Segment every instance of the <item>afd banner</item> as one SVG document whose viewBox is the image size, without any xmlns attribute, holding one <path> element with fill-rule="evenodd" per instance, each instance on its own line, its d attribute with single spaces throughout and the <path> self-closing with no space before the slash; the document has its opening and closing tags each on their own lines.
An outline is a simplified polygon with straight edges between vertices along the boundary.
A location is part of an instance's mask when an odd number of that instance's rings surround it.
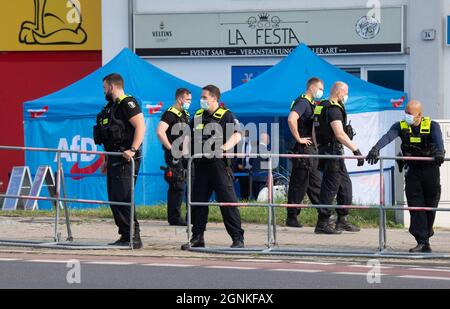
<svg viewBox="0 0 450 309">
<path fill-rule="evenodd" d="M 95 120 L 91 118 L 47 121 L 43 119 L 30 119 L 25 121 L 25 142 L 28 147 L 58 148 L 64 150 L 103 151 L 102 147 L 95 145 L 92 135 L 92 130 Z M 103 156 L 93 155 L 63 153 L 61 157 L 62 166 L 64 171 L 67 194 L 69 198 L 107 201 L 106 176 L 100 172 L 100 167 L 104 159 Z M 139 175 L 136 185 L 136 205 L 154 205 L 166 199 L 167 186 L 163 179 L 162 173 L 159 169 L 160 164 L 155 166 L 154 162 L 160 162 L 163 166 L 163 156 L 159 144 L 147 133 L 143 150 L 143 156 Z M 55 153 L 39 152 L 27 152 L 26 161 L 30 168 L 33 177 L 40 165 L 50 165 L 53 171 L 57 171 L 57 157 Z M 147 132 L 154 132 L 159 121 L 159 117 L 146 118 Z M 99 206 L 77 203 L 68 205 L 72 208 L 94 208 Z M 39 202 L 39 209 L 47 209 L 51 207 L 50 203 Z"/>
</svg>

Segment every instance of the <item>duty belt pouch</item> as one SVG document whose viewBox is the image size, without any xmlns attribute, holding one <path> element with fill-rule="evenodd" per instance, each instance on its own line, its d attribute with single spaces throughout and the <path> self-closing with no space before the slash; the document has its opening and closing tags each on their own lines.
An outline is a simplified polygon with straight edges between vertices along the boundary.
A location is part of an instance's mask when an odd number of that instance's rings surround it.
<svg viewBox="0 0 450 309">
<path fill-rule="evenodd" d="M 311 165 L 310 159 L 300 158 L 302 159 L 296 158 L 292 158 L 292 163 L 294 168 L 297 169 L 308 169 L 312 166 Z M 306 148 L 308 148 L 304 145 L 296 144 L 292 149 L 292 153 L 295 154 L 305 154 L 307 153 Z"/>
<path fill-rule="evenodd" d="M 124 139 L 124 131 L 122 127 L 118 125 L 112 125 L 109 130 L 111 135 L 111 139 L 113 140 L 113 143 L 118 144 L 122 143 L 122 142 Z"/>
<path fill-rule="evenodd" d="M 341 159 L 320 159 L 319 162 L 319 170 L 323 172 L 327 171 L 328 172 L 336 172 L 340 171 L 340 169 L 342 161 Z M 329 146 L 330 147 L 326 147 L 326 149 L 321 151 L 320 154 L 325 155 L 338 155 L 338 151 Z"/>
<path fill-rule="evenodd" d="M 99 125 L 98 124 L 93 127 L 93 133 L 94 141 L 96 145 L 100 145 L 103 144 L 103 141 L 101 133 L 101 129 Z"/>
</svg>

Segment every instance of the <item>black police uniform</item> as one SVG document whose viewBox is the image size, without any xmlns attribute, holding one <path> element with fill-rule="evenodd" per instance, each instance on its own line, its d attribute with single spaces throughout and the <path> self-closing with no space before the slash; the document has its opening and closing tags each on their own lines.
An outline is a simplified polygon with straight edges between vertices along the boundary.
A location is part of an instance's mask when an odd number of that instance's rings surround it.
<svg viewBox="0 0 450 309">
<path fill-rule="evenodd" d="M 333 159 L 329 160 L 321 159 L 319 162 L 319 168 L 323 173 L 320 194 L 320 204 L 325 205 L 332 205 L 336 196 L 338 205 L 352 205 L 352 184 L 345 163 L 343 159 Z M 319 154 L 324 155 L 344 155 L 343 145 L 336 138 L 330 124 L 335 121 L 342 121 L 344 129 L 347 125 L 347 114 L 344 107 L 339 103 L 327 100 L 322 102 L 320 106 L 316 108 L 315 112 L 318 125 L 316 132 L 319 145 Z M 319 223 L 327 223 L 332 213 L 330 209 L 322 208 L 319 211 Z M 338 217 L 347 217 L 350 211 L 346 209 L 337 209 Z"/>
<path fill-rule="evenodd" d="M 318 166 L 318 158 L 311 158 L 309 159 L 296 159 L 292 160 L 293 165 L 290 179 L 288 195 L 288 204 L 301 204 L 306 193 L 312 204 L 320 204 L 319 196 L 322 178 Z M 291 112 L 295 112 L 299 115 L 298 126 L 299 135 L 303 138 L 312 138 L 313 144 L 309 146 L 296 143 L 292 151 L 295 154 L 306 154 L 317 155 L 318 153 L 315 138 L 313 138 L 313 125 L 315 105 L 314 101 L 309 100 L 304 94 L 292 103 Z M 290 222 L 297 223 L 297 217 L 302 210 L 298 208 L 288 208 L 287 213 L 287 224 L 291 226 Z"/>
<path fill-rule="evenodd" d="M 193 181 L 193 191 L 192 202 L 209 202 L 212 194 L 214 192 L 218 202 L 227 203 L 225 202 L 235 203 L 239 202 L 234 189 L 231 161 L 223 158 L 203 158 L 194 160 L 195 175 Z M 193 132 L 194 147 L 201 145 L 202 151 L 204 144 L 214 136 L 204 130 L 210 124 L 217 124 L 222 128 L 223 135 L 219 136 L 218 132 L 214 132 L 222 145 L 226 142 L 227 125 L 239 123 L 232 112 L 220 106 L 214 113 L 210 114 L 206 111 L 200 110 L 196 113 L 194 119 L 190 121 Z M 233 246 L 244 240 L 244 231 L 241 226 L 241 219 L 238 207 L 220 207 L 226 229 L 233 240 Z M 209 208 L 204 206 L 192 206 L 192 222 L 193 226 L 192 230 L 194 243 L 195 246 L 204 246 L 203 236 L 207 223 Z"/>
<path fill-rule="evenodd" d="M 97 117 L 97 124 L 94 129 L 94 137 L 97 144 L 102 144 L 107 152 L 122 152 L 131 148 L 134 136 L 135 129 L 128 120 L 142 112 L 140 106 L 134 98 L 130 96 L 125 96 L 114 102 L 109 102 Z M 109 156 L 107 162 L 107 188 L 109 201 L 116 202 L 131 203 L 131 163 L 127 162 L 123 157 L 117 156 Z M 110 205 L 111 209 L 122 240 L 126 242 L 130 240 L 130 220 L 131 212 L 129 207 L 125 206 Z M 137 178 L 140 165 L 140 150 L 135 155 L 135 174 Z M 135 214 L 134 218 L 135 232 L 135 238 L 139 238 L 140 230 L 139 223 Z"/>
<path fill-rule="evenodd" d="M 185 225 L 185 221 L 181 217 L 181 205 L 185 194 L 186 184 L 186 170 L 183 164 L 183 159 L 173 157 L 170 150 L 168 150 L 163 147 L 165 152 L 165 161 L 168 167 L 165 174 L 165 178 L 169 185 L 169 188 L 167 196 L 168 223 L 174 225 Z M 182 132 L 178 135 L 172 135 L 172 128 L 176 125 L 189 125 L 190 117 L 189 113 L 184 110 L 180 111 L 173 107 L 171 107 L 161 116 L 161 121 L 162 121 L 169 125 L 168 129 L 166 133 L 168 139 L 172 144 L 177 139 L 181 137 Z"/>
<path fill-rule="evenodd" d="M 395 123 L 385 136 L 384 135 L 371 151 L 378 152 L 383 148 L 398 137 L 400 137 L 402 142 L 401 147 L 403 156 L 424 157 L 440 157 L 442 161 L 445 156 L 445 152 L 440 125 L 428 118 L 424 118 L 419 126 L 410 126 L 404 121 Z M 408 205 L 410 207 L 422 207 L 437 208 L 440 200 L 441 189 L 440 180 L 440 172 L 439 168 L 442 162 L 406 161 L 405 188 Z M 409 231 L 415 238 L 418 244 L 429 246 L 429 240 L 434 234 L 433 226 L 435 220 L 436 212 L 415 211 L 411 211 L 411 222 Z"/>
</svg>

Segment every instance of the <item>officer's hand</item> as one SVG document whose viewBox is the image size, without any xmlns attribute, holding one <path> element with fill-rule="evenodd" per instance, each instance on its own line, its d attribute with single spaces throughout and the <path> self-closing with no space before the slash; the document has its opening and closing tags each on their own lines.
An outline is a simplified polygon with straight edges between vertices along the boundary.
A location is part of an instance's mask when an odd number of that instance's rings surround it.
<svg viewBox="0 0 450 309">
<path fill-rule="evenodd" d="M 371 165 L 377 164 L 379 160 L 380 153 L 378 148 L 374 147 L 373 147 L 369 153 L 366 158 L 366 161 Z"/>
<path fill-rule="evenodd" d="M 364 164 L 364 159 L 358 159 L 358 163 L 357 165 L 358 167 L 362 167 Z M 356 156 L 363 156 L 360 150 L 359 149 L 355 151 L 352 153 Z"/>
<path fill-rule="evenodd" d="M 312 145 L 312 142 L 311 138 L 300 138 L 299 143 L 305 145 L 309 146 Z"/>
<path fill-rule="evenodd" d="M 135 156 L 135 152 L 132 152 L 131 150 L 127 150 L 123 152 L 123 157 L 128 161 L 129 161 Z"/>
<path fill-rule="evenodd" d="M 437 153 L 436 151 L 435 160 L 436 164 L 440 167 L 445 161 L 445 152 L 439 151 Z"/>
<path fill-rule="evenodd" d="M 397 165 L 398 163 L 399 172 L 402 173 L 404 168 L 406 164 L 406 161 L 402 160 L 396 160 Z M 401 157 L 403 156 L 402 152 L 401 152 L 397 154 L 397 157 Z"/>
</svg>

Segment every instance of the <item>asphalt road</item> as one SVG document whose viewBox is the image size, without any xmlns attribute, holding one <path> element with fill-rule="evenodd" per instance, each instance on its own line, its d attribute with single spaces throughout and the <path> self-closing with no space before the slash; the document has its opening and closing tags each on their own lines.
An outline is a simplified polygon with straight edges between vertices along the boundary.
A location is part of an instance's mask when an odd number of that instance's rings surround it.
<svg viewBox="0 0 450 309">
<path fill-rule="evenodd" d="M 397 289 L 429 288 L 433 289 L 450 288 L 450 268 L 438 267 L 422 268 L 424 267 L 383 265 L 381 269 L 381 283 L 369 283 L 366 274 L 374 268 L 365 265 L 349 264 L 298 262 L 242 260 L 230 261 L 174 260 L 160 259 L 132 260 L 120 259 L 110 260 L 90 258 L 81 260 L 80 264 L 69 264 L 66 258 L 58 260 L 54 257 L 46 260 L 29 258 L 25 259 L 0 258 L 0 288 L 38 289 L 98 289 L 102 288 L 113 289 L 121 288 L 170 289 L 295 289 L 314 288 L 376 289 L 380 288 Z"/>
</svg>

